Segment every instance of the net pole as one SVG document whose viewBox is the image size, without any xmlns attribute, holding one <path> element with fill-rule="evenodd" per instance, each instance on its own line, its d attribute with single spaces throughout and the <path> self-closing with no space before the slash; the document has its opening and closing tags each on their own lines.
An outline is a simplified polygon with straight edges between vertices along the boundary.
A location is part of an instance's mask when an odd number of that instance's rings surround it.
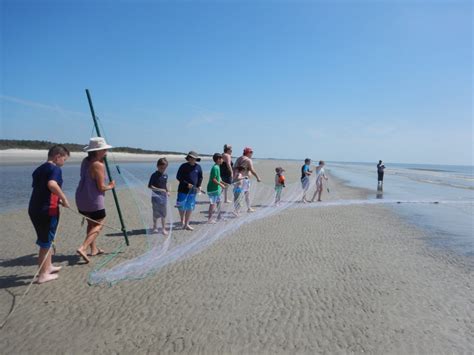
<svg viewBox="0 0 474 355">
<path fill-rule="evenodd" d="M 127 232 L 123 218 L 115 187 L 112 190 L 113 195 L 121 225 L 121 229 L 127 246 L 129 246 L 129 242 Z M 85 89 L 86 93 L 94 124 L 98 138 L 102 136 L 101 135 L 99 127 L 92 102 L 91 96 L 89 90 Z M 109 180 L 109 182 L 112 181 L 112 177 L 109 166 L 108 162 L 107 157 L 104 157 L 104 160 Z"/>
</svg>

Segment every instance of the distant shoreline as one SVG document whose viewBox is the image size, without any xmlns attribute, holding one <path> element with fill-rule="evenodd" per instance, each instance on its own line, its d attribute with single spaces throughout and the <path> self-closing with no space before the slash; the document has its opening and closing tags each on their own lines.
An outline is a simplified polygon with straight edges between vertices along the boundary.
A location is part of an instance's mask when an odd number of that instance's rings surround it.
<svg viewBox="0 0 474 355">
<path fill-rule="evenodd" d="M 48 151 L 46 150 L 24 149 L 9 149 L 5 150 L 0 150 L 0 166 L 11 165 L 32 164 L 41 162 L 46 160 Z M 115 161 L 124 162 L 145 162 L 156 161 L 160 158 L 165 157 L 170 161 L 180 161 L 184 159 L 186 155 L 170 154 L 142 154 L 118 152 L 111 151 L 109 154 Z M 71 152 L 68 162 L 80 162 L 87 154 L 83 152 Z M 210 158 L 204 157 L 205 160 Z"/>
</svg>

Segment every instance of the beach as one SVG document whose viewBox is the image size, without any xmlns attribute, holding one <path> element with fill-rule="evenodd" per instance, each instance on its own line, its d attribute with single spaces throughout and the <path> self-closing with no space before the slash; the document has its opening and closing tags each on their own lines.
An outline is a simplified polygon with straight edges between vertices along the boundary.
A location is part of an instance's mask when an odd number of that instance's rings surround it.
<svg viewBox="0 0 474 355">
<path fill-rule="evenodd" d="M 15 165 L 36 163 L 47 158 L 48 150 L 21 149 L 7 149 L 5 150 L 0 150 L 0 165 Z M 133 162 L 137 161 L 144 162 L 156 162 L 161 157 L 165 157 L 170 161 L 176 161 L 184 159 L 184 155 L 169 154 L 165 155 L 151 154 L 140 154 L 120 152 L 114 152 L 113 155 L 115 161 L 122 162 Z M 71 152 L 68 161 L 70 163 L 76 163 L 81 161 L 87 154 L 83 152 Z"/>
<path fill-rule="evenodd" d="M 473 353 L 474 348 L 473 270 L 467 259 L 431 247 L 425 242 L 427 232 L 403 220 L 384 205 L 348 205 L 319 207 L 314 204 L 299 204 L 275 214 L 245 224 L 196 253 L 169 264 L 143 279 L 123 281 L 113 285 L 88 286 L 89 272 L 108 256 L 98 256 L 88 265 L 83 264 L 75 252 L 85 236 L 80 217 L 70 211 L 62 211 L 54 263 L 63 266 L 58 280 L 42 285 L 33 284 L 27 295 L 22 298 L 36 270 L 37 255 L 36 238 L 25 207 L 20 210 L 0 214 L 3 231 L 0 252 L 0 322 L 15 308 L 0 334 L 1 353 L 228 353 Z M 134 213 L 136 202 L 125 189 L 119 195 L 130 236 L 130 246 L 124 248 L 116 258 L 117 262 L 137 257 L 146 251 L 146 234 L 139 213 Z M 255 166 L 265 184 L 272 185 L 274 177 L 274 168 L 279 165 L 285 167 L 288 184 L 299 182 L 300 162 L 257 160 Z M 330 193 L 324 192 L 323 201 L 362 200 L 366 198 L 368 191 L 347 186 L 330 175 Z M 196 231 L 173 230 L 173 237 L 183 242 L 204 226 L 208 205 L 204 196 L 194 214 Z M 98 241 L 98 245 L 110 253 L 124 242 L 118 231 L 104 230 Z M 107 195 L 107 224 L 120 228 L 111 193 Z"/>
</svg>

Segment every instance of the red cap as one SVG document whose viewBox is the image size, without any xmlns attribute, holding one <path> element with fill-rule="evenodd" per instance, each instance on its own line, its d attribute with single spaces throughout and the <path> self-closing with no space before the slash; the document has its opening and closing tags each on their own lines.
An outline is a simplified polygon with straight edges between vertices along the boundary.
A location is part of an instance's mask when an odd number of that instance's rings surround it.
<svg viewBox="0 0 474 355">
<path fill-rule="evenodd" d="M 253 153 L 253 152 L 252 148 L 248 147 L 245 147 L 243 151 L 244 156 L 245 155 L 249 153 Z"/>
</svg>

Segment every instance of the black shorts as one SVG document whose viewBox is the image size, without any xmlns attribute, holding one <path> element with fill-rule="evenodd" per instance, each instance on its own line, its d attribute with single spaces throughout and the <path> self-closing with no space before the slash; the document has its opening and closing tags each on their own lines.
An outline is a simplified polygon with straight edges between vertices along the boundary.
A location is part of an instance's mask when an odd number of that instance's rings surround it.
<svg viewBox="0 0 474 355">
<path fill-rule="evenodd" d="M 221 175 L 221 178 L 224 183 L 231 184 L 232 182 L 232 176 L 230 175 Z"/>
<path fill-rule="evenodd" d="M 384 175 L 383 171 L 382 173 L 378 172 L 378 181 L 383 181 Z"/>
<path fill-rule="evenodd" d="M 53 243 L 56 233 L 59 220 L 59 216 L 50 216 L 46 215 L 29 213 L 29 215 L 37 235 L 37 239 L 36 243 L 40 248 L 49 249 Z"/>
<path fill-rule="evenodd" d="M 79 211 L 79 213 L 95 221 L 103 219 L 106 217 L 106 213 L 105 209 L 100 210 L 91 212 Z"/>
</svg>

